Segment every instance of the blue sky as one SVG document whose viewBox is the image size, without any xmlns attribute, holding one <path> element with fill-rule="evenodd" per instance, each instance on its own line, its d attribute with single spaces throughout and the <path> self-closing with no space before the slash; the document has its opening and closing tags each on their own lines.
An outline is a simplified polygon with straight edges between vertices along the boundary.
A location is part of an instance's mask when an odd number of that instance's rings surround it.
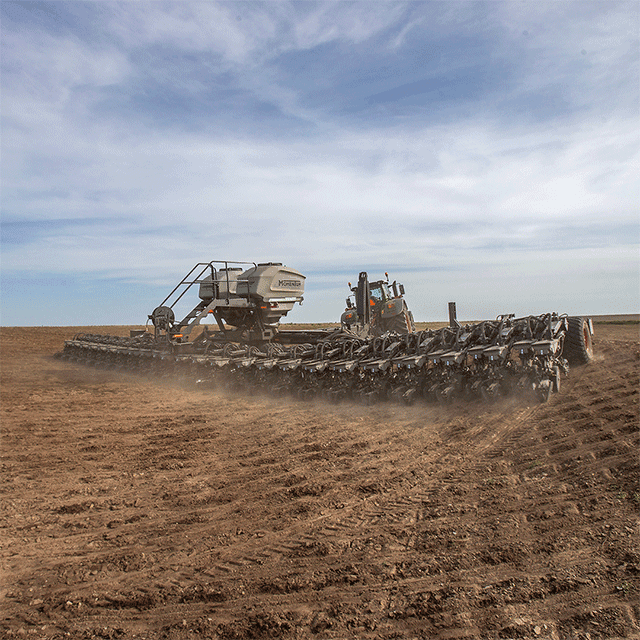
<svg viewBox="0 0 640 640">
<path fill-rule="evenodd" d="M 138 324 L 195 263 L 213 260 L 281 261 L 307 275 L 306 300 L 286 320 L 301 322 L 338 320 L 350 282 L 364 269 L 376 280 L 386 272 L 406 285 L 408 302 L 418 320 L 446 320 L 448 300 L 457 300 L 459 317 L 473 319 L 554 311 L 576 314 L 630 313 L 640 311 L 639 220 L 639 11 L 637 2 L 462 2 L 19 2 L 1 1 L 2 325 Z"/>
</svg>

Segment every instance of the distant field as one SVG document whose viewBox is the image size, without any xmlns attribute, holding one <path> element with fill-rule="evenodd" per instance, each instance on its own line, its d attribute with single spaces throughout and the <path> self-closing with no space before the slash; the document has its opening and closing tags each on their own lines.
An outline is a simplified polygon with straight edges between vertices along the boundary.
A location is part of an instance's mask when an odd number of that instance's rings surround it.
<svg viewBox="0 0 640 640">
<path fill-rule="evenodd" d="M 594 315 L 590 316 L 596 324 L 640 324 L 640 313 L 637 314 L 623 314 L 601 315 Z M 317 329 L 339 327 L 339 323 L 306 323 L 284 323 L 280 326 L 284 329 Z M 416 321 L 416 330 L 437 329 L 448 326 L 448 322 L 424 322 Z M 479 320 L 459 320 L 463 324 L 479 322 Z"/>
<path fill-rule="evenodd" d="M 594 322 L 597 323 L 615 324 L 628 323 L 634 324 L 635 323 L 640 323 L 640 314 L 619 314 L 617 315 L 597 315 L 591 316 Z"/>
</svg>

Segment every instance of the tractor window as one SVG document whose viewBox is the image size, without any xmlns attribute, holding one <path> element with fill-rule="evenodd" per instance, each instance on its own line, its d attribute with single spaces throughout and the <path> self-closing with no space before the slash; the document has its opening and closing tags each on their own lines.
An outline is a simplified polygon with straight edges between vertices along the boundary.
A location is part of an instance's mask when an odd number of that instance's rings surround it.
<svg viewBox="0 0 640 640">
<path fill-rule="evenodd" d="M 386 301 L 391 297 L 390 296 L 387 284 L 383 282 L 370 283 L 370 297 L 377 301 L 381 300 Z"/>
<path fill-rule="evenodd" d="M 381 300 L 382 298 L 382 292 L 381 288 L 379 284 L 374 284 L 376 285 L 370 285 L 370 294 L 371 298 L 373 298 L 377 300 Z"/>
</svg>

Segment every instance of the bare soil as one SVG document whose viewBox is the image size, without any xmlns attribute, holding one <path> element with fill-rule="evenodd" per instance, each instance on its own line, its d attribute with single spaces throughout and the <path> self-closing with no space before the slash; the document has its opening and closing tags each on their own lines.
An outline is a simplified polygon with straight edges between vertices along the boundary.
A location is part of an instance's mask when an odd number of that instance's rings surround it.
<svg viewBox="0 0 640 640">
<path fill-rule="evenodd" d="M 287 639 L 362 638 L 596 639 L 640 637 L 639 436 L 640 343 L 637 324 L 598 324 L 595 341 L 596 361 L 573 371 L 547 405 L 511 401 L 493 405 L 463 404 L 454 408 L 332 405 L 253 395 L 230 395 L 180 386 L 179 382 L 97 371 L 57 360 L 51 357 L 78 328 L 1 328 L 2 456 L 0 635 L 7 638 Z M 106 327 L 90 331 L 126 334 L 128 327 Z"/>
</svg>

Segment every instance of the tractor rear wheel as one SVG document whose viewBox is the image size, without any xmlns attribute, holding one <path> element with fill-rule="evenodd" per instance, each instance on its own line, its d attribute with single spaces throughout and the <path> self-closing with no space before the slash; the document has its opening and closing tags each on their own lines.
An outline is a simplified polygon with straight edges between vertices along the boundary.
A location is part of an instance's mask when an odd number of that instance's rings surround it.
<svg viewBox="0 0 640 640">
<path fill-rule="evenodd" d="M 388 330 L 399 334 L 405 334 L 412 333 L 414 329 L 413 329 L 411 320 L 408 315 L 406 311 L 403 312 L 394 317 L 390 319 L 386 325 Z"/>
<path fill-rule="evenodd" d="M 564 354 L 570 364 L 577 365 L 585 364 L 593 359 L 593 351 L 592 336 L 589 322 L 584 317 L 568 317 L 568 331 L 565 339 Z"/>
</svg>

